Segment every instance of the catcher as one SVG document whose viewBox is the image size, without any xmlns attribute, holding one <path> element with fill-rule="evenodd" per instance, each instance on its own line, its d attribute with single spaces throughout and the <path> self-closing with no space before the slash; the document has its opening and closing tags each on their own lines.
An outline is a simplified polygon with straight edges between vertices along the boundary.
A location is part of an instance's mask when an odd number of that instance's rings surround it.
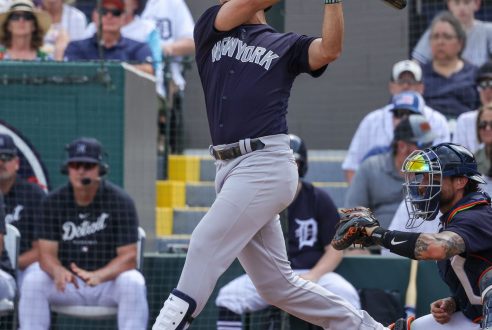
<svg viewBox="0 0 492 330">
<path fill-rule="evenodd" d="M 405 161 L 402 167 L 405 177 L 406 202 L 410 217 L 406 227 L 412 228 L 426 221 L 435 220 L 438 211 L 442 211 L 439 234 L 392 231 L 381 228 L 370 210 L 365 208 L 341 209 L 341 220 L 332 243 L 336 249 L 344 249 L 353 244 L 360 244 L 364 246 L 380 245 L 401 256 L 419 260 L 437 260 L 440 275 L 449 288 L 452 296 L 434 301 L 430 307 L 431 314 L 412 320 L 399 319 L 393 329 L 408 329 L 417 330 L 445 330 L 449 329 L 460 330 L 482 329 L 492 329 L 492 266 L 492 213 L 490 196 L 480 190 L 479 185 L 485 183 L 477 168 L 474 155 L 462 146 L 450 143 L 443 143 L 427 149 L 413 152 Z"/>
</svg>

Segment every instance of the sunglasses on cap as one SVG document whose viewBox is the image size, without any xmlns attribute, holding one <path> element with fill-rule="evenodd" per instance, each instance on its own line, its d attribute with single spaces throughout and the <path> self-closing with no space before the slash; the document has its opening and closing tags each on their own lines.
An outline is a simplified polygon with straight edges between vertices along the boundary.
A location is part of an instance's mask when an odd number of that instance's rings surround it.
<svg viewBox="0 0 492 330">
<path fill-rule="evenodd" d="M 489 121 L 483 120 L 478 123 L 478 128 L 481 129 L 486 129 L 488 125 L 488 127 L 491 129 L 492 129 L 492 121 Z"/>
<path fill-rule="evenodd" d="M 68 164 L 68 167 L 72 169 L 77 170 L 82 167 L 86 171 L 94 169 L 98 164 L 96 163 L 78 162 L 72 162 Z"/>
<path fill-rule="evenodd" d="M 483 80 L 478 83 L 478 87 L 481 89 L 492 88 L 492 79 L 485 79 L 487 80 Z"/>
<path fill-rule="evenodd" d="M 12 160 L 15 156 L 15 155 L 8 153 L 1 153 L 0 156 L 0 161 L 4 162 L 8 162 Z"/>
<path fill-rule="evenodd" d="M 16 21 L 20 21 L 18 20 L 23 19 L 27 21 L 31 21 L 35 20 L 35 16 L 32 13 L 28 12 L 14 12 L 9 16 L 9 20 Z"/>
<path fill-rule="evenodd" d="M 110 13 L 111 13 L 112 16 L 116 17 L 120 17 L 123 13 L 123 11 L 119 9 L 117 9 L 103 8 L 105 7 L 101 8 L 101 15 L 104 16 Z"/>
</svg>

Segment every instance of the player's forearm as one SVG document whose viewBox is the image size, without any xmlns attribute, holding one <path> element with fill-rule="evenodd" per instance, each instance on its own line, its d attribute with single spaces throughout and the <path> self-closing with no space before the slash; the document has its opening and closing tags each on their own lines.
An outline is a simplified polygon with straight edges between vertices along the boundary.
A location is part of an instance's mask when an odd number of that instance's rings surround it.
<svg viewBox="0 0 492 330">
<path fill-rule="evenodd" d="M 415 255 L 417 259 L 440 260 L 450 259 L 452 256 L 460 254 L 464 252 L 466 248 L 464 241 L 460 236 L 452 232 L 444 231 L 438 234 L 421 234 L 417 240 L 415 250 Z"/>
<path fill-rule="evenodd" d="M 23 270 L 33 263 L 39 260 L 39 258 L 38 249 L 34 248 L 31 249 L 21 254 L 18 259 L 18 267 L 22 270 Z"/>
<path fill-rule="evenodd" d="M 326 60 L 330 62 L 336 60 L 340 55 L 342 50 L 344 35 L 344 21 L 342 4 L 340 2 L 336 4 L 325 4 L 324 17 L 322 28 L 321 51 Z"/>
<path fill-rule="evenodd" d="M 332 247 L 328 246 L 324 254 L 318 261 L 314 267 L 309 271 L 318 278 L 327 273 L 335 270 L 343 259 L 343 251 L 337 251 Z"/>
<path fill-rule="evenodd" d="M 113 259 L 105 266 L 101 268 L 96 271 L 102 282 L 113 280 L 119 275 L 123 272 L 129 270 L 136 268 L 136 254 L 130 253 L 126 253 L 128 254 L 119 255 Z"/>
<path fill-rule="evenodd" d="M 436 234 L 405 232 L 384 229 L 380 227 L 366 228 L 366 231 L 376 244 L 380 245 L 388 249 L 392 252 L 400 255 L 406 257 L 419 260 L 444 260 L 464 252 L 466 248 L 464 241 L 459 235 L 453 232 L 444 231 L 440 233 Z"/>
<path fill-rule="evenodd" d="M 44 253 L 40 253 L 40 264 L 41 268 L 53 278 L 54 278 L 56 273 L 61 271 L 66 268 L 62 265 L 60 261 L 57 257 Z"/>
<path fill-rule="evenodd" d="M 193 54 L 195 50 L 195 46 L 194 41 L 192 38 L 184 38 L 182 39 L 172 43 L 168 44 L 162 46 L 162 50 L 165 56 L 182 56 L 189 55 Z"/>
<path fill-rule="evenodd" d="M 134 67 L 142 71 L 152 75 L 154 74 L 154 70 L 151 64 L 145 63 L 141 64 L 135 64 Z"/>
</svg>

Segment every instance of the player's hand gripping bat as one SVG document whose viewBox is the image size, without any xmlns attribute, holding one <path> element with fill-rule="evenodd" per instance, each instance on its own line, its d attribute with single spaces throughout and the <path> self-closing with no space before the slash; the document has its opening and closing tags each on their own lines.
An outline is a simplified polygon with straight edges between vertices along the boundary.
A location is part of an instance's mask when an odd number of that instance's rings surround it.
<svg viewBox="0 0 492 330">
<path fill-rule="evenodd" d="M 407 3 L 407 1 L 405 0 L 382 0 L 383 2 L 392 7 L 400 10 L 406 7 Z"/>
</svg>

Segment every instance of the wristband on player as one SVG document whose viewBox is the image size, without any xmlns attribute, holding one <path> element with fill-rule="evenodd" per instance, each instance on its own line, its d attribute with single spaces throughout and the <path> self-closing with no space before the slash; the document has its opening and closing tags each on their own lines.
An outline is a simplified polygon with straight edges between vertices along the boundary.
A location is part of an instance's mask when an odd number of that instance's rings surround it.
<svg viewBox="0 0 492 330">
<path fill-rule="evenodd" d="M 399 255 L 413 259 L 415 259 L 415 245 L 420 233 L 407 232 L 387 230 L 379 227 L 372 232 L 371 237 L 375 243 L 384 247 L 388 249 L 392 252 Z"/>
<path fill-rule="evenodd" d="M 324 0 L 325 4 L 335 4 L 340 3 L 343 1 L 341 0 Z"/>
</svg>

